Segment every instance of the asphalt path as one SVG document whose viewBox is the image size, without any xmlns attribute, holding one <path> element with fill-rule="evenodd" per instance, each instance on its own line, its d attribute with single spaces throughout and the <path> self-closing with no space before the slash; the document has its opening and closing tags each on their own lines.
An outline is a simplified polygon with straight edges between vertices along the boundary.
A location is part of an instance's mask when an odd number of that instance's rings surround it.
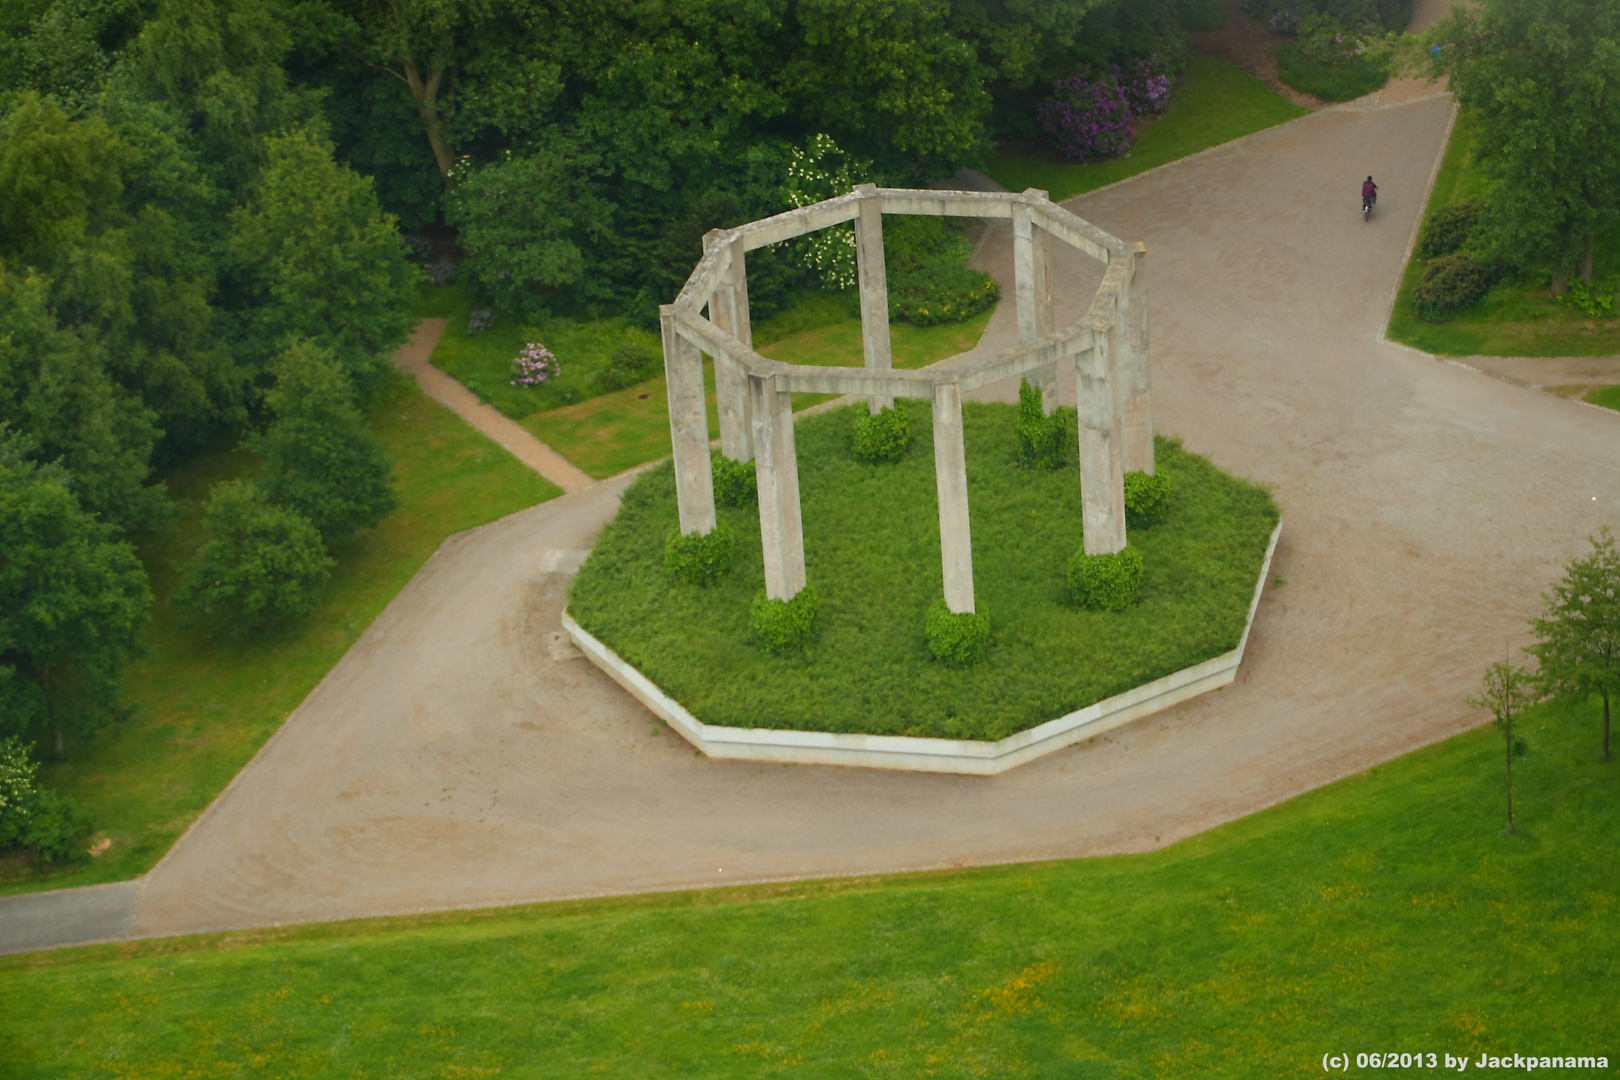
<svg viewBox="0 0 1620 1080">
<path fill-rule="evenodd" d="M 818 875 L 838 875 L 1151 850 L 1478 724 L 1463 702 L 1485 665 L 1522 643 L 1540 592 L 1599 525 L 1614 525 L 1620 417 L 1382 343 L 1381 331 L 1450 118 L 1449 98 L 1320 112 L 1069 202 L 1074 211 L 1149 251 L 1155 424 L 1226 469 L 1271 484 L 1285 516 L 1283 538 L 1235 685 L 992 779 L 718 762 L 698 756 L 570 647 L 557 626 L 571 570 L 615 508 L 624 480 L 599 484 L 450 539 L 136 891 L 112 936 L 154 935 Z M 1084 308 L 1096 274 L 1080 257 L 1058 259 L 1059 318 Z M 1005 278 L 1011 254 L 1007 231 L 990 229 L 979 257 Z M 982 348 L 1001 347 L 1015 334 L 1010 303 L 993 318 Z M 1359 180 L 1377 174 L 1382 198 L 1371 223 L 1359 216 Z"/>
</svg>

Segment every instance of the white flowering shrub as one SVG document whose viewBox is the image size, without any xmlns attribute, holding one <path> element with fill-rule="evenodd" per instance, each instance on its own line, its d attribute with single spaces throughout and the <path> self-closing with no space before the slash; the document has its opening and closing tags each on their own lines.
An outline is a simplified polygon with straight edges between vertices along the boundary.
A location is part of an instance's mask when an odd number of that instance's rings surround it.
<svg viewBox="0 0 1620 1080">
<path fill-rule="evenodd" d="M 847 193 L 870 174 L 870 163 L 850 159 L 827 134 L 816 134 L 809 139 L 804 149 L 792 148 L 783 189 L 784 197 L 794 209 Z M 858 269 L 853 224 L 846 224 L 824 229 L 795 241 L 795 255 L 800 263 L 819 278 L 825 288 L 837 291 L 853 288 L 857 281 Z"/>
</svg>

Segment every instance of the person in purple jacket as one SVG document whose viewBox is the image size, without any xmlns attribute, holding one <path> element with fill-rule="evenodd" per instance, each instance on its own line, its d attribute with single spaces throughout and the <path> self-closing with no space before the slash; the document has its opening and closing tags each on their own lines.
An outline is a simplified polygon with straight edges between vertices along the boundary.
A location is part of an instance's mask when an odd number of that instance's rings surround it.
<svg viewBox="0 0 1620 1080">
<path fill-rule="evenodd" d="M 1376 203 L 1377 191 L 1377 186 L 1370 174 L 1362 186 L 1362 196 L 1364 212 L 1368 210 Z"/>
</svg>

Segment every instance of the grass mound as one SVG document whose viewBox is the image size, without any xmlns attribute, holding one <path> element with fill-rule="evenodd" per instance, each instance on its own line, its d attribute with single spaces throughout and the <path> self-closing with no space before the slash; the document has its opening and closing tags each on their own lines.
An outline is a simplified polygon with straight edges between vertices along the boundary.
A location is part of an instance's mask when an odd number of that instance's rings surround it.
<svg viewBox="0 0 1620 1080">
<path fill-rule="evenodd" d="M 1081 540 L 1080 484 L 1074 466 L 1053 470 L 1018 469 L 1014 407 L 970 404 L 964 408 L 977 600 L 995 615 L 983 661 L 970 669 L 955 671 L 932 658 L 926 632 L 927 611 L 943 591 L 929 406 L 913 402 L 911 451 L 895 464 L 867 465 L 855 460 L 850 443 L 858 406 L 802 420 L 797 431 L 808 579 L 821 596 L 815 641 L 800 653 L 770 657 L 751 635 L 751 602 L 763 587 L 759 525 L 753 510 L 720 510 L 737 537 L 732 573 L 708 589 L 674 584 L 664 575 L 664 542 L 678 520 L 673 475 L 669 465 L 647 472 L 625 495 L 620 513 L 605 529 L 571 591 L 570 611 L 584 626 L 708 724 L 996 740 L 1224 652 L 1238 644 L 1277 509 L 1264 489 L 1222 473 L 1172 440 L 1158 440 L 1159 467 L 1174 477 L 1165 524 L 1130 534 L 1145 560 L 1139 603 L 1118 614 L 1076 610 L 1067 604 L 1066 566 Z"/>
</svg>

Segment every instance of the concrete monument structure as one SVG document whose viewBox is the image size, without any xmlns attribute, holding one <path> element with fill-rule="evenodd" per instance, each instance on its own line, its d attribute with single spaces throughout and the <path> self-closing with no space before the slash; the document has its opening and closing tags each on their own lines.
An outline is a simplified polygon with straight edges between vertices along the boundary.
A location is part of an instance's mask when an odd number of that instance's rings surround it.
<svg viewBox="0 0 1620 1080">
<path fill-rule="evenodd" d="M 1116 553 L 1127 545 L 1123 482 L 1126 471 L 1154 472 L 1145 247 L 1125 243 L 1061 208 L 1035 188 L 1019 194 L 897 189 L 862 185 L 845 195 L 705 237 L 705 254 L 674 303 L 660 307 L 680 525 L 682 533 L 708 533 L 716 524 L 702 357 L 713 356 L 722 454 L 755 463 L 767 596 L 789 600 L 807 585 L 791 394 L 797 392 L 864 396 L 874 414 L 900 397 L 931 401 L 945 601 L 953 613 L 975 611 L 972 549 L 961 403 L 965 392 L 1019 376 L 1040 385 L 1048 413 L 1056 409 L 1058 364 L 1076 365 L 1083 548 L 1090 555 Z M 1238 646 L 1223 654 L 993 742 L 706 724 L 564 612 L 562 626 L 588 658 L 699 750 L 715 758 L 995 775 L 1089 737 L 1231 683 L 1236 676 L 1282 525 L 1272 531 Z M 915 371 L 892 368 L 881 222 L 886 213 L 1010 219 L 1012 225 L 1019 344 L 997 355 Z M 750 345 L 746 252 L 844 222 L 853 222 L 858 260 L 864 367 L 790 365 L 761 357 Z M 1054 242 L 1068 244 L 1105 265 L 1103 279 L 1085 315 L 1067 328 L 1055 329 L 1048 258 Z"/>
<path fill-rule="evenodd" d="M 1045 191 L 1031 189 L 1020 194 L 880 188 L 861 184 L 851 193 L 705 237 L 705 254 L 674 303 L 660 308 L 681 531 L 703 535 L 716 526 L 702 356 L 713 356 L 722 454 L 756 464 L 767 596 L 789 600 L 807 584 L 791 401 L 792 392 L 863 395 L 874 414 L 900 397 L 931 401 L 945 601 L 952 612 L 975 611 L 972 554 L 961 405 L 964 393 L 1004 379 L 1027 377 L 1042 387 L 1047 412 L 1056 409 L 1057 364 L 1071 361 L 1076 369 L 1084 548 L 1087 554 L 1113 554 L 1126 546 L 1123 473 L 1154 471 L 1145 247 L 1125 243 L 1051 202 Z M 966 364 L 918 371 L 895 370 L 891 362 L 881 219 L 888 213 L 1010 219 L 1013 229 L 1019 346 Z M 745 252 L 846 222 L 854 222 L 865 367 L 849 368 L 784 364 L 761 356 L 751 348 Z M 1069 328 L 1054 329 L 1048 253 L 1053 242 L 1065 243 L 1105 264 L 1105 274 L 1087 313 Z"/>
</svg>

